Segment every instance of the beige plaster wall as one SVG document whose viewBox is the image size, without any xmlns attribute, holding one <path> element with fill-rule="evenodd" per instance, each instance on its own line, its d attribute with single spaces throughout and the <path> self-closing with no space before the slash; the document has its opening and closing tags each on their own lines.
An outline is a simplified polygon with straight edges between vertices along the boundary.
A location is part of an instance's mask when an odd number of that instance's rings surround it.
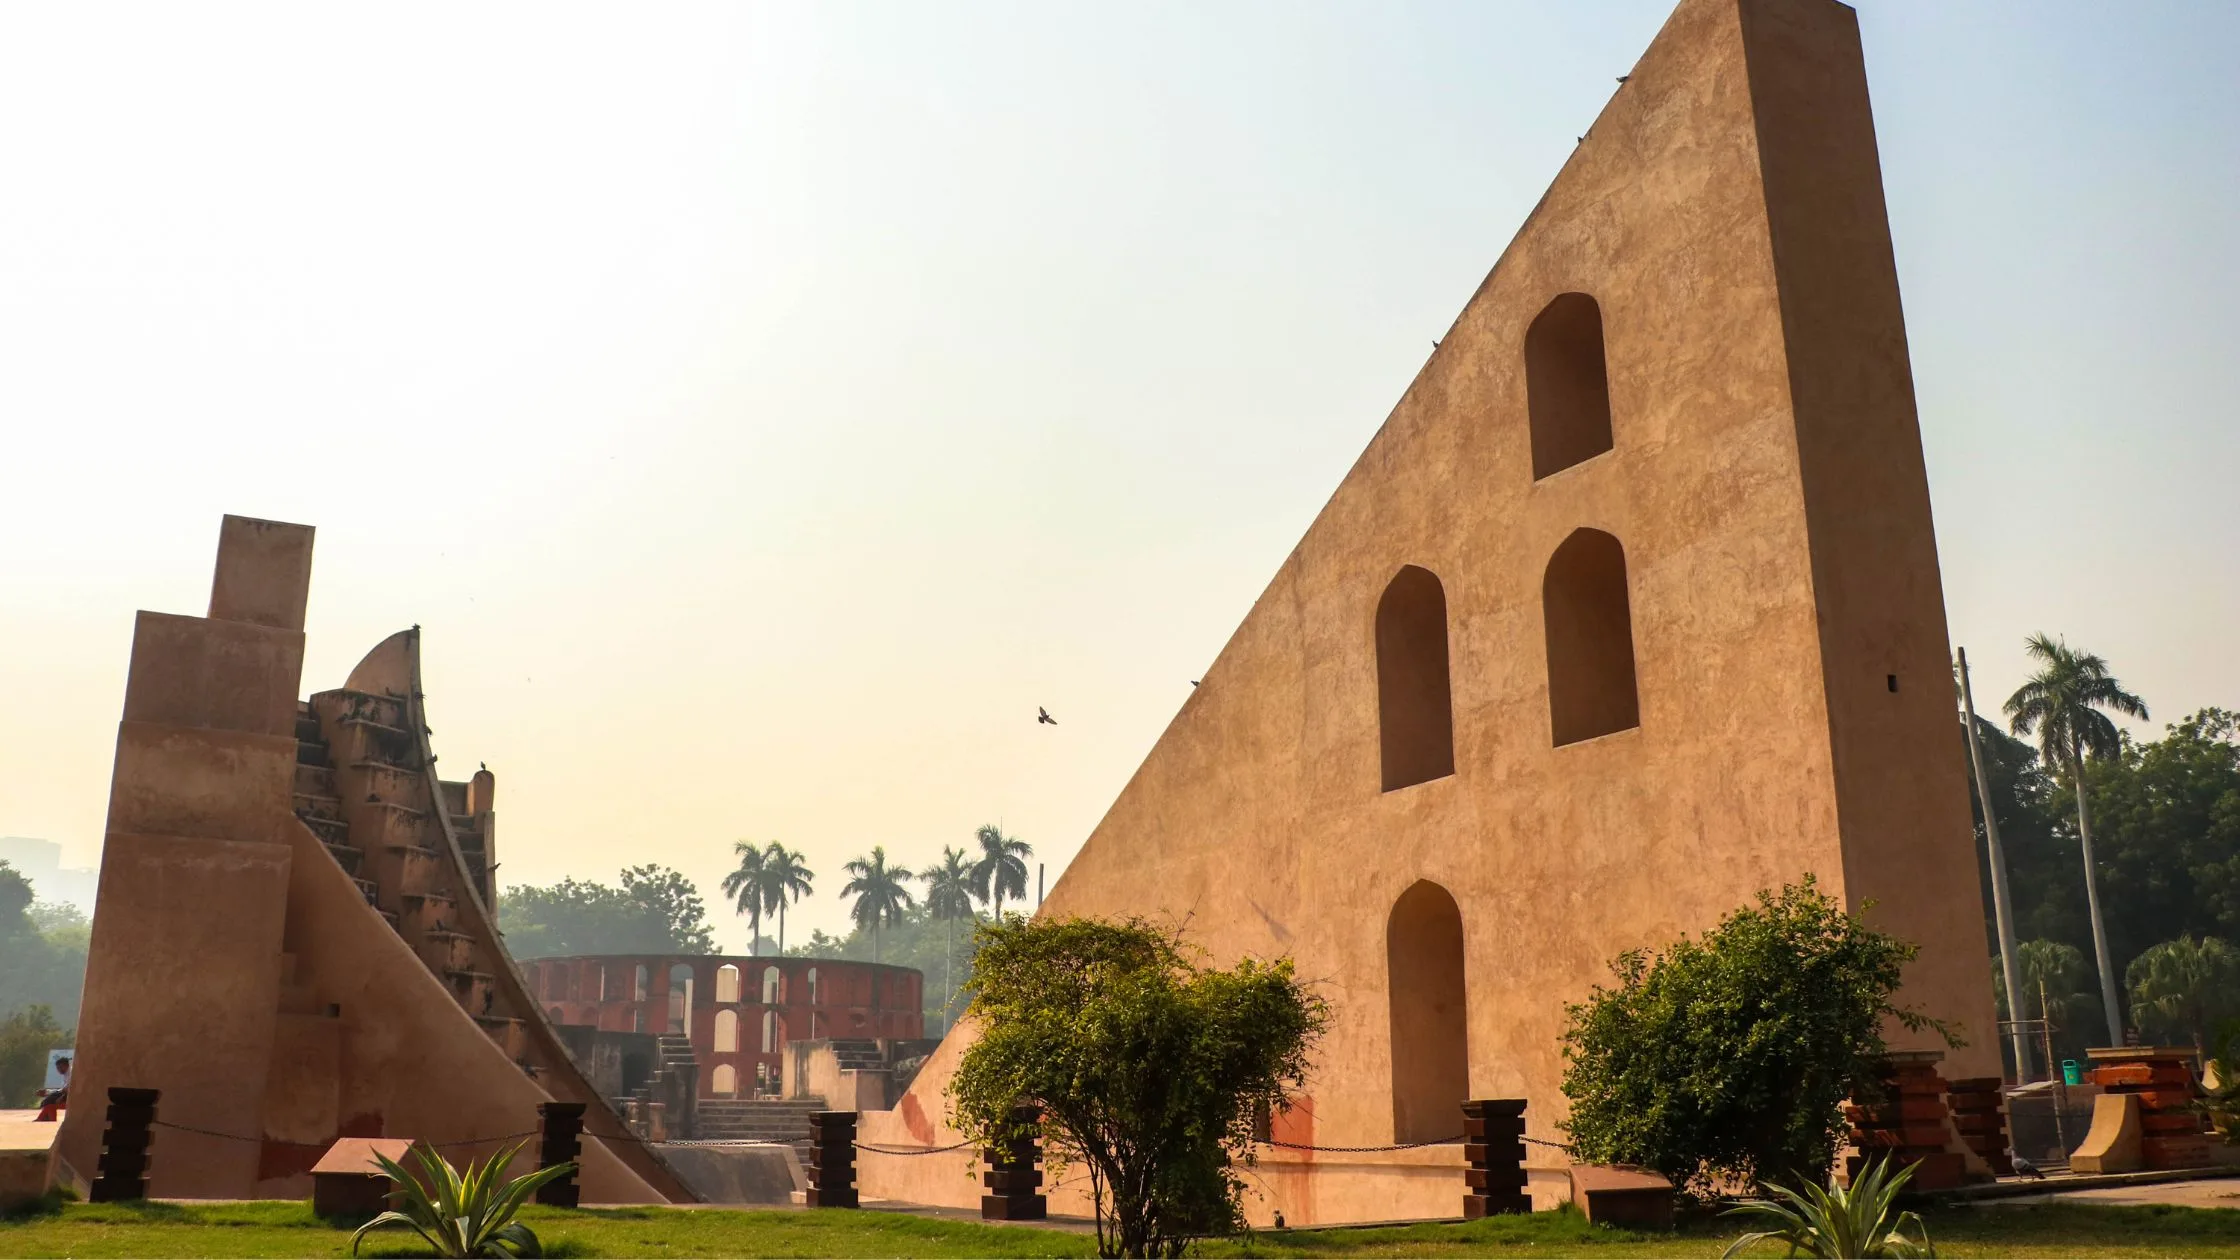
<svg viewBox="0 0 2240 1260">
<path fill-rule="evenodd" d="M 1684 0 L 1047 900 L 1046 914 L 1142 914 L 1177 925 L 1214 959 L 1291 954 L 1333 1004 L 1335 1020 L 1304 1102 L 1323 1145 L 1366 1145 L 1392 1140 L 1385 922 L 1397 896 L 1420 878 L 1451 891 L 1464 916 L 1470 1094 L 1527 1099 L 1530 1136 L 1560 1139 L 1563 1007 L 1608 978 L 1608 959 L 1706 928 L 1755 892 L 1805 875 L 1925 944 L 1902 997 L 1963 1025 L 1976 1045 L 1953 1068 L 1976 1071 L 1993 1032 L 1969 819 L 1958 785 L 1934 549 L 1855 21 L 1831 0 Z M 1540 591 L 1548 557 L 1578 528 L 1605 530 L 1625 548 L 1641 725 L 1552 747 Z M 1373 615 L 1387 582 L 1410 563 L 1438 575 L 1448 600 L 1456 774 L 1388 793 L 1380 791 Z M 1614 450 L 1534 481 L 1521 353 L 1526 326 L 1555 296 L 1576 290 L 1598 299 L 1607 344 Z M 871 1140 L 946 1142 L 938 1118 L 961 1036 L 953 1035 L 893 1111 L 865 1118 Z M 1328 1171 L 1291 1220 L 1385 1219 L 1394 1174 Z M 924 1159 L 864 1162 L 866 1194 L 961 1200 Z"/>
</svg>

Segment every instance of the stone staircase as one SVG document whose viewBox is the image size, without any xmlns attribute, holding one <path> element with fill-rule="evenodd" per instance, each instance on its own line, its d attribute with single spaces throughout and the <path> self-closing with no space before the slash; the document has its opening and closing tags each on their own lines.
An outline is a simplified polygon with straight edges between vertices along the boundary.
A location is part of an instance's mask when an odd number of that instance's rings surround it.
<svg viewBox="0 0 2240 1260">
<path fill-rule="evenodd" d="M 418 742 L 406 727 L 405 705 L 401 698 L 345 690 L 323 693 L 297 705 L 294 811 L 355 883 L 369 905 L 400 935 L 490 1038 L 525 1067 L 522 1020 L 497 1002 L 495 977 L 477 966 L 474 938 L 456 929 L 457 890 L 449 885 L 450 864 L 435 846 L 441 842 L 426 808 Z M 439 795 L 459 785 L 437 783 Z"/>
<path fill-rule="evenodd" d="M 882 1053 L 878 1041 L 870 1039 L 835 1039 L 829 1042 L 841 1070 L 867 1070 L 882 1069 L 889 1066 Z"/>
<path fill-rule="evenodd" d="M 827 1108 L 823 1098 L 796 1099 L 702 1099 L 698 1106 L 698 1136 L 702 1141 L 738 1141 L 779 1142 L 792 1144 L 805 1165 L 811 1150 L 809 1115 Z"/>
</svg>

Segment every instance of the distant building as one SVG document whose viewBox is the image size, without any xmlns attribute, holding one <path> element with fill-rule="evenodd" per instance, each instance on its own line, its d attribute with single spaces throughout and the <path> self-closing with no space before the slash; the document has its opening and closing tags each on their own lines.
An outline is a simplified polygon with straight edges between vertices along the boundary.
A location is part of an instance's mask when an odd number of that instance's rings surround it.
<svg viewBox="0 0 2240 1260">
<path fill-rule="evenodd" d="M 32 882 L 34 895 L 39 901 L 72 903 L 90 917 L 95 904 L 99 873 L 95 869 L 62 867 L 62 846 L 58 842 L 26 837 L 0 837 L 0 861 L 5 861 Z"/>
<path fill-rule="evenodd" d="M 528 984 L 554 1025 L 590 1025 L 605 1031 L 687 1035 L 699 1065 L 699 1093 L 702 1098 L 730 1098 L 777 1092 L 786 1043 L 798 1040 L 910 1040 L 924 1037 L 922 973 L 912 968 L 847 960 L 788 957 L 707 955 L 592 955 L 525 960 L 520 964 Z"/>
</svg>

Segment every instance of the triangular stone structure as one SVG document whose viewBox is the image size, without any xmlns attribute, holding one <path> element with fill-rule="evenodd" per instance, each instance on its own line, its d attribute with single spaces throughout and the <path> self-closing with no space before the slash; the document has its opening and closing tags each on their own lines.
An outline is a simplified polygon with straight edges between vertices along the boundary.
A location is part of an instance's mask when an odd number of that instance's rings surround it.
<svg viewBox="0 0 2240 1260">
<path fill-rule="evenodd" d="M 1953 1077 L 1997 1073 L 1996 1027 L 1924 465 L 1856 16 L 1833 0 L 1683 0 L 1054 890 L 1042 913 L 1166 917 L 1217 960 L 1289 953 L 1336 1008 L 1304 1109 L 1277 1122 L 1303 1144 L 1365 1146 L 1455 1133 L 1463 1098 L 1526 1098 L 1531 1135 L 1560 1139 L 1563 1006 L 1584 998 L 1617 953 L 1701 931 L 1759 891 L 1813 872 L 1824 888 L 1923 949 L 1899 1000 L 1958 1025 L 1970 1043 L 1945 1063 Z M 1456 1147 L 1339 1158 L 1270 1150 L 1256 1175 L 1257 1212 L 1298 1223 L 1454 1214 L 1461 1181 Z M 951 1037 L 894 1111 L 865 1116 L 866 1142 L 947 1143 L 942 1092 L 969 1028 Z M 941 1158 L 865 1160 L 865 1195 L 965 1203 L 974 1187 Z"/>
</svg>

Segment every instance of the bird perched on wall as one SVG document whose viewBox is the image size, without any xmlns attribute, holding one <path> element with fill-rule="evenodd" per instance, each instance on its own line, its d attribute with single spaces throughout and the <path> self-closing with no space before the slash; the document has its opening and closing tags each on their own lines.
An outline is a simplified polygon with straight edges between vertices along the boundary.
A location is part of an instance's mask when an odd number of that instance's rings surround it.
<svg viewBox="0 0 2240 1260">
<path fill-rule="evenodd" d="M 1038 715 L 1037 720 L 1038 724 L 1044 724 L 1057 725 L 1056 721 L 1048 714 L 1046 709 L 1038 706 Z"/>
<path fill-rule="evenodd" d="M 487 772 L 487 766 L 486 762 L 478 762 L 478 766 L 481 771 Z"/>
</svg>

